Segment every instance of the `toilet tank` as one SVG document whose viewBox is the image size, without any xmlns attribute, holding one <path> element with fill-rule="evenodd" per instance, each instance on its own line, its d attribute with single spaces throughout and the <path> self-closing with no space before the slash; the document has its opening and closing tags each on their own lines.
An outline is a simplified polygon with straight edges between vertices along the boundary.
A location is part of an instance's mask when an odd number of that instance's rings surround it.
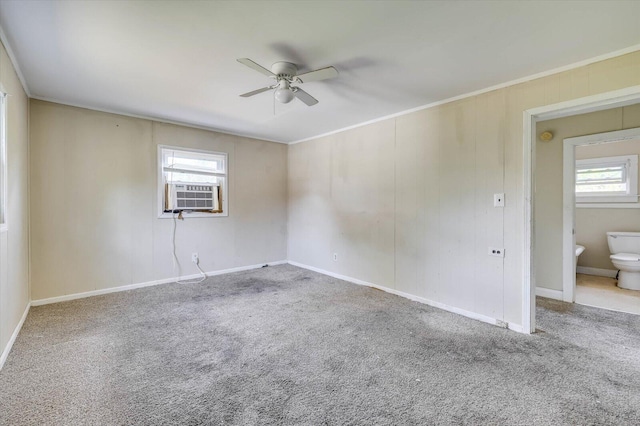
<svg viewBox="0 0 640 426">
<path fill-rule="evenodd" d="M 621 253 L 636 253 L 640 254 L 640 232 L 607 232 L 607 239 L 610 251 L 612 254 Z"/>
</svg>

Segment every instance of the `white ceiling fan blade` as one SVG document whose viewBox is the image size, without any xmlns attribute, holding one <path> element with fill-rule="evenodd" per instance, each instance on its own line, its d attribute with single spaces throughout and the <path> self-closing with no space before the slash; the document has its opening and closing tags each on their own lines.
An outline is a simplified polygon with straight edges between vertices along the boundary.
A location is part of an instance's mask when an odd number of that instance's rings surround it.
<svg viewBox="0 0 640 426">
<path fill-rule="evenodd" d="M 313 97 L 303 90 L 299 88 L 295 88 L 294 95 L 300 100 L 309 106 L 312 106 L 318 103 L 318 100 L 317 100 Z"/>
<path fill-rule="evenodd" d="M 298 75 L 296 76 L 301 82 L 305 83 L 307 82 L 323 80 L 333 78 L 338 76 L 338 72 L 333 66 L 328 67 L 309 72 Z"/>
<path fill-rule="evenodd" d="M 273 89 L 273 86 L 268 86 L 270 87 L 267 87 L 259 89 L 249 92 L 245 93 L 240 95 L 240 97 L 248 97 L 267 91 Z"/>
<path fill-rule="evenodd" d="M 247 58 L 241 58 L 236 60 L 238 61 L 238 62 L 261 73 L 271 77 L 276 75 L 274 73 L 251 60 Z"/>
</svg>

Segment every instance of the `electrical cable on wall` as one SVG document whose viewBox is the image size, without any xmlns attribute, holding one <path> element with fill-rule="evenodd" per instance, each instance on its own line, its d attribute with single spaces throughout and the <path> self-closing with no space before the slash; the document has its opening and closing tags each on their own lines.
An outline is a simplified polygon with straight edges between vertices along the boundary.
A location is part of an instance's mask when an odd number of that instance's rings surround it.
<svg viewBox="0 0 640 426">
<path fill-rule="evenodd" d="M 171 241 L 172 243 L 173 265 L 173 269 L 175 270 L 179 263 L 176 253 L 176 247 L 175 238 L 177 225 L 176 218 L 176 214 L 177 210 L 172 210 L 173 224 L 173 229 Z M 195 284 L 203 282 L 207 277 L 205 273 L 199 265 L 199 262 L 194 262 L 202 276 L 199 280 L 180 281 L 179 271 L 175 281 L 175 282 L 181 284 Z M 179 214 L 179 218 L 182 219 L 182 212 L 180 209 Z"/>
</svg>

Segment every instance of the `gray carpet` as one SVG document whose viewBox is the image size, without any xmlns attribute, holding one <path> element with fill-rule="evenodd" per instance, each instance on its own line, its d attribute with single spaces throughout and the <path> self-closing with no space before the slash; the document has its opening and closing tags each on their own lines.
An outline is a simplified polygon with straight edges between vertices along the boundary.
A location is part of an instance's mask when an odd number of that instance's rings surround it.
<svg viewBox="0 0 640 426">
<path fill-rule="evenodd" d="M 352 424 L 364 425 L 433 424 L 506 424 L 510 425 L 605 424 L 640 424 L 640 317 L 539 299 L 539 333 L 528 337 L 368 288 L 358 286 L 287 265 L 215 277 L 196 285 L 171 284 L 33 308 L 0 376 L 0 423 L 4 425 L 241 424 Z"/>
</svg>

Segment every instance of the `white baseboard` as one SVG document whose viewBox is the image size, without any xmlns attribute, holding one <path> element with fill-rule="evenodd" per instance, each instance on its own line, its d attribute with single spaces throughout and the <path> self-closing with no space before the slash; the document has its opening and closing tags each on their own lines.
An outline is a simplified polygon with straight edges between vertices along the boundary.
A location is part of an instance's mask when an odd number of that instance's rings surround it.
<svg viewBox="0 0 640 426">
<path fill-rule="evenodd" d="M 596 268 L 589 267 L 577 266 L 577 273 L 613 278 L 617 277 L 616 276 L 618 271 L 616 270 Z"/>
<path fill-rule="evenodd" d="M 519 333 L 526 334 L 531 334 L 525 332 L 523 327 L 521 325 L 513 323 L 507 323 L 507 327 L 508 329 Z"/>
<path fill-rule="evenodd" d="M 563 292 L 559 290 L 550 289 L 542 287 L 536 287 L 536 296 L 537 296 L 558 300 L 563 301 Z"/>
<path fill-rule="evenodd" d="M 288 261 L 289 264 L 336 278 L 345 281 L 360 285 L 371 287 L 421 303 L 473 319 L 512 330 L 524 334 L 524 330 L 520 324 L 507 323 L 501 320 L 438 302 L 386 287 L 370 283 L 365 281 L 331 272 L 307 265 L 292 261 Z"/>
<path fill-rule="evenodd" d="M 31 306 L 38 306 L 67 301 L 111 293 L 131 290 L 146 287 L 176 282 L 176 278 L 169 278 L 158 280 L 145 282 L 97 290 L 60 296 L 35 300 L 31 300 Z M 207 277 L 261 268 L 265 265 L 273 266 L 288 263 L 286 260 L 278 261 L 238 267 L 222 270 L 206 272 Z M 194 274 L 180 277 L 180 280 L 190 280 L 200 278 L 202 274 Z"/>
<path fill-rule="evenodd" d="M 14 343 L 25 321 L 31 305 L 32 304 L 28 303 L 22 316 L 6 346 L 2 352 L 0 356 L 0 370 L 2 369 L 6 361 Z"/>
</svg>

